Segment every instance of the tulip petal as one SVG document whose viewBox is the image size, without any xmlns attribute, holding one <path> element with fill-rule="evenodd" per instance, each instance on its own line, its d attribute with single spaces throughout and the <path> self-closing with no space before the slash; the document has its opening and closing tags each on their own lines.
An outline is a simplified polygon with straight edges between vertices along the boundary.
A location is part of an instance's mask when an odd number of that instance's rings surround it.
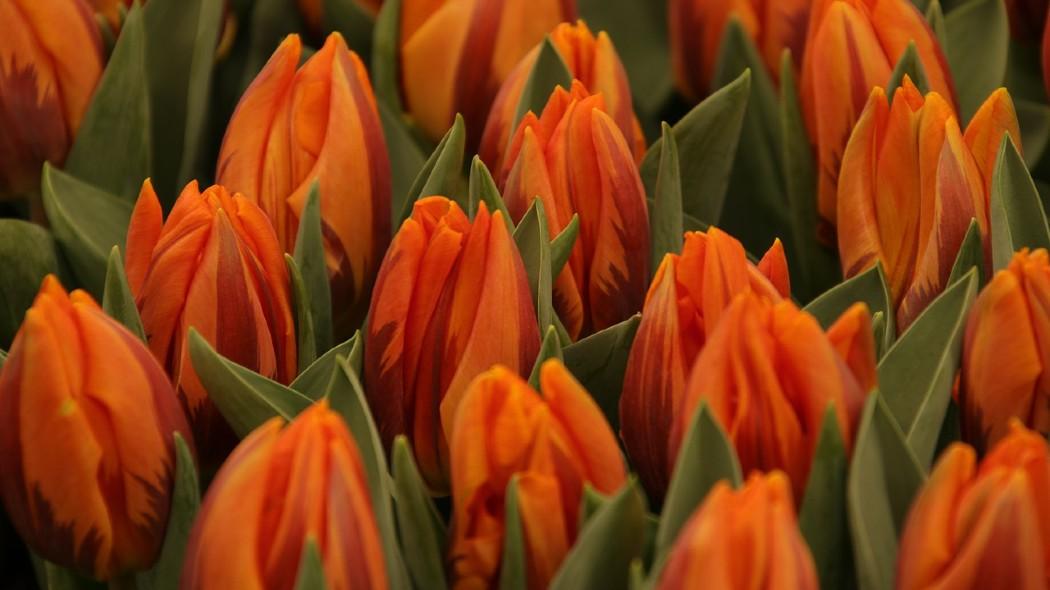
<svg viewBox="0 0 1050 590">
<path fill-rule="evenodd" d="M 140 293 L 151 262 L 154 250 L 159 240 L 163 225 L 163 214 L 159 200 L 153 188 L 151 181 L 147 179 L 143 184 L 129 223 L 125 251 L 125 270 L 129 286 L 133 294 Z"/>
</svg>

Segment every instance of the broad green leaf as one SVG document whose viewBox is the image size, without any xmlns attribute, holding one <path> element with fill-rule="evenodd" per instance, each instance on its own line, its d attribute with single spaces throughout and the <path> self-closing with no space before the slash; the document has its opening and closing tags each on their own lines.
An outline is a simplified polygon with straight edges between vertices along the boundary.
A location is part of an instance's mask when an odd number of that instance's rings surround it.
<svg viewBox="0 0 1050 590">
<path fill-rule="evenodd" d="M 444 196 L 456 201 L 465 212 L 470 206 L 459 195 L 460 178 L 463 165 L 466 137 L 465 127 L 463 117 L 457 114 L 455 122 L 426 161 L 409 190 L 396 226 L 409 217 L 416 201 L 421 198 L 434 195 Z"/>
<path fill-rule="evenodd" d="M 371 68 L 373 84 L 378 101 L 386 104 L 396 114 L 402 110 L 399 89 L 400 85 L 398 68 L 399 62 L 399 43 L 402 0 L 385 0 L 377 17 L 373 33 L 373 40 Z"/>
<path fill-rule="evenodd" d="M 862 302 L 866 304 L 873 315 L 881 312 L 886 320 L 886 327 L 881 337 L 881 347 L 887 350 L 897 334 L 894 325 L 895 312 L 881 263 L 841 283 L 812 301 L 804 310 L 815 316 L 825 329 L 831 326 L 839 317 L 845 311 L 856 302 Z M 880 340 L 880 333 L 875 333 L 876 341 Z"/>
<path fill-rule="evenodd" d="M 886 87 L 886 94 L 891 103 L 897 90 L 903 83 L 906 75 L 923 95 L 930 91 L 929 83 L 924 66 L 914 41 L 911 41 L 897 62 Z"/>
<path fill-rule="evenodd" d="M 475 155 L 472 160 L 469 174 L 468 187 L 468 213 L 472 219 L 479 209 L 480 204 L 484 203 L 491 214 L 499 211 L 506 225 L 509 233 L 513 234 L 515 228 L 513 221 L 491 174 L 486 165 L 481 161 L 480 157 Z"/>
<path fill-rule="evenodd" d="M 507 487 L 505 495 L 504 524 L 504 533 L 499 584 L 499 590 L 524 590 L 528 589 L 524 533 L 518 502 L 518 495 L 519 475 L 512 475 Z"/>
<path fill-rule="evenodd" d="M 655 274 L 666 254 L 671 253 L 680 253 L 683 245 L 684 236 L 682 200 L 681 172 L 677 146 L 670 126 L 663 122 L 661 140 L 663 144 L 653 196 L 652 207 L 650 211 L 650 228 L 652 239 L 650 266 L 651 272 Z"/>
<path fill-rule="evenodd" d="M 399 114 L 383 101 L 378 101 L 377 105 L 389 157 L 391 172 L 391 215 L 395 232 L 402 220 L 401 215 L 405 208 L 413 183 L 426 163 L 426 157 Z"/>
<path fill-rule="evenodd" d="M 518 128 L 519 124 L 526 114 L 531 111 L 538 117 L 542 112 L 552 94 L 558 86 L 568 90 L 574 77 L 548 35 L 542 42 L 535 62 L 527 78 L 515 110 L 513 122 L 510 128 L 512 132 Z"/>
<path fill-rule="evenodd" d="M 145 333 L 135 301 L 128 284 L 119 247 L 113 246 L 108 259 L 106 280 L 102 303 L 102 308 L 109 316 L 115 319 L 141 340 L 146 341 Z"/>
<path fill-rule="evenodd" d="M 944 20 L 944 27 L 947 37 L 946 58 L 952 72 L 959 105 L 961 122 L 968 121 L 992 92 L 1003 85 L 1006 76 L 1010 36 L 1008 14 L 1003 0 L 971 0 L 946 13 Z"/>
<path fill-rule="evenodd" d="M 799 512 L 799 525 L 813 556 L 822 588 L 847 588 L 852 578 L 852 565 L 849 548 L 850 541 L 846 504 L 846 492 L 849 457 L 839 427 L 834 407 L 828 406 L 824 419 Z"/>
<path fill-rule="evenodd" d="M 372 51 L 373 41 L 373 28 L 375 24 L 375 17 L 357 0 L 322 0 L 322 21 L 326 31 L 335 31 L 341 33 L 350 48 L 358 54 L 364 63 L 368 63 Z"/>
<path fill-rule="evenodd" d="M 540 350 L 529 377 L 529 383 L 535 390 L 540 391 L 540 371 L 542 366 L 547 360 L 556 359 L 564 361 L 561 343 L 557 331 L 554 326 L 548 326 L 541 344 Z"/>
<path fill-rule="evenodd" d="M 437 511 L 416 466 L 410 446 L 404 435 L 396 437 L 392 452 L 393 472 L 393 496 L 402 551 L 415 588 L 431 588 L 438 590 L 446 588 L 444 568 L 444 545 L 447 533 L 444 524 Z"/>
<path fill-rule="evenodd" d="M 990 194 L 990 215 L 993 270 L 997 271 L 1006 267 L 1016 251 L 1024 247 L 1037 248 L 1050 248 L 1050 231 L 1038 191 L 1016 147 L 1008 134 L 1004 134 L 993 173 Z"/>
<path fill-rule="evenodd" d="M 301 273 L 308 300 L 315 340 L 315 351 L 326 351 L 333 346 L 333 311 L 326 259 L 321 216 L 319 186 L 316 179 L 312 184 L 299 221 L 294 254 L 296 265 Z"/>
<path fill-rule="evenodd" d="M 619 402 L 628 355 L 640 322 L 640 315 L 637 314 L 622 322 L 585 338 L 564 348 L 563 353 L 566 366 L 596 401 L 614 432 L 619 432 Z"/>
<path fill-rule="evenodd" d="M 949 286 L 964 278 L 972 268 L 976 268 L 979 285 L 983 284 L 985 274 L 983 269 L 985 255 L 979 226 L 976 219 L 972 219 L 969 227 L 960 246 L 948 282 Z"/>
<path fill-rule="evenodd" d="M 285 262 L 288 270 L 295 314 L 295 322 L 297 341 L 297 368 L 300 373 L 313 363 L 317 357 L 316 338 L 314 328 L 314 321 L 310 307 L 310 298 L 301 272 L 292 256 L 285 254 Z"/>
<path fill-rule="evenodd" d="M 177 590 L 186 550 L 190 535 L 201 500 L 198 476 L 192 452 L 183 437 L 178 433 L 173 433 L 176 459 L 173 489 L 170 512 L 161 551 L 157 561 L 151 569 L 139 575 L 139 587 L 157 590 Z"/>
<path fill-rule="evenodd" d="M 318 400 L 329 394 L 338 376 L 340 369 L 338 361 L 340 357 L 347 358 L 351 355 L 355 346 L 359 347 L 358 341 L 359 334 L 332 348 L 314 361 L 288 386 L 312 400 Z"/>
<path fill-rule="evenodd" d="M 0 347 L 9 347 L 22 322 L 25 312 L 32 304 L 45 276 L 57 273 L 59 269 L 55 242 L 48 230 L 38 225 L 17 219 L 0 219 Z"/>
<path fill-rule="evenodd" d="M 305 541 L 300 562 L 295 586 L 296 590 L 323 590 L 327 589 L 323 563 L 316 541 L 311 534 Z"/>
<path fill-rule="evenodd" d="M 546 217 L 542 200 L 536 197 L 513 234 L 524 264 L 536 309 L 538 323 L 542 330 L 554 323 L 554 315 L 552 295 L 553 281 L 550 245 Z"/>
</svg>

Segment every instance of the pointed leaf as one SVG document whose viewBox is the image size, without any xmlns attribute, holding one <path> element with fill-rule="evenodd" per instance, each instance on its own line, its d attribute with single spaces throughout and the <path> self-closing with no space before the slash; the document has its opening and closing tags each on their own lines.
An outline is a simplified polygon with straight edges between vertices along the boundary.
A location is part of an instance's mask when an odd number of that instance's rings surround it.
<svg viewBox="0 0 1050 590">
<path fill-rule="evenodd" d="M 528 589 L 527 578 L 527 570 L 524 543 L 524 533 L 518 503 L 518 475 L 513 475 L 508 484 L 505 495 L 504 526 L 504 533 L 502 554 L 500 570 L 499 590 L 524 590 Z"/>
<path fill-rule="evenodd" d="M 839 429 L 834 407 L 829 406 L 824 419 L 799 512 L 799 526 L 813 556 L 822 588 L 843 588 L 848 586 L 852 579 L 852 565 L 849 548 L 850 539 L 846 505 L 847 478 L 849 459 L 846 448 Z"/>
<path fill-rule="evenodd" d="M 615 433 L 619 430 L 619 401 L 623 386 L 623 381 L 628 355 L 640 322 L 640 315 L 636 314 L 627 320 L 596 333 L 566 347 L 563 351 L 566 366 L 596 401 Z"/>
<path fill-rule="evenodd" d="M 190 535 L 201 500 L 198 476 L 192 452 L 180 433 L 173 433 L 176 459 L 170 514 L 160 554 L 156 563 L 151 569 L 139 575 L 139 587 L 157 590 L 178 590 L 185 552 Z"/>
<path fill-rule="evenodd" d="M 340 370 L 338 359 L 348 357 L 355 346 L 358 346 L 357 335 L 334 347 L 315 360 L 299 374 L 299 376 L 288 386 L 314 401 L 329 395 Z"/>
<path fill-rule="evenodd" d="M 680 253 L 683 245 L 684 236 L 682 201 L 681 173 L 677 146 L 670 126 L 663 122 L 661 139 L 663 143 L 654 190 L 650 221 L 652 239 L 651 260 L 650 268 L 654 274 L 659 267 L 665 255 L 669 253 Z"/>
<path fill-rule="evenodd" d="M 1015 251 L 1024 247 L 1037 248 L 1050 248 L 1050 231 L 1039 193 L 1016 147 L 1008 134 L 1004 134 L 993 173 L 990 198 L 991 246 L 994 271 L 1006 268 Z"/>
<path fill-rule="evenodd" d="M 297 339 L 297 357 L 298 369 L 301 373 L 316 360 L 317 354 L 314 321 L 310 307 L 310 298 L 301 272 L 293 257 L 285 253 L 285 262 L 288 270 L 295 313 L 295 323 Z"/>
<path fill-rule="evenodd" d="M 840 315 L 856 302 L 862 302 L 866 304 L 873 315 L 881 312 L 886 319 L 886 327 L 880 340 L 879 332 L 875 334 L 876 338 L 884 348 L 888 349 L 894 338 L 896 332 L 893 323 L 895 312 L 881 265 L 879 264 L 845 281 L 813 300 L 803 310 L 815 316 L 825 330 L 838 319 Z"/>
<path fill-rule="evenodd" d="M 983 270 L 985 257 L 982 239 L 979 226 L 976 219 L 972 219 L 959 250 L 948 280 L 949 285 L 953 284 L 966 276 L 970 269 L 976 269 L 980 287 L 983 283 L 985 274 Z"/>
<path fill-rule="evenodd" d="M 445 196 L 456 201 L 465 212 L 470 207 L 459 195 L 460 176 L 463 165 L 466 137 L 465 125 L 462 116 L 457 114 L 455 122 L 426 161 L 410 188 L 397 224 L 409 217 L 416 201 L 423 197 L 435 195 Z"/>
<path fill-rule="evenodd" d="M 55 241 L 48 230 L 36 224 L 16 219 L 0 219 L 0 347 L 9 347 L 22 322 L 25 312 L 32 304 L 45 275 L 58 273 L 59 268 Z"/>
<path fill-rule="evenodd" d="M 401 111 L 400 88 L 398 67 L 399 63 L 400 28 L 402 4 L 402 0 L 385 0 L 377 17 L 373 33 L 373 41 L 371 67 L 373 85 L 378 102 L 384 103 L 395 113 Z"/>
<path fill-rule="evenodd" d="M 947 37 L 946 58 L 954 77 L 960 111 L 960 122 L 968 121 L 990 94 L 1005 83 L 1010 41 L 1009 21 L 1004 0 L 971 0 L 946 13 L 943 26 Z"/>
<path fill-rule="evenodd" d="M 114 318 L 141 340 L 146 341 L 144 330 L 139 313 L 129 286 L 118 246 L 114 246 L 111 250 L 108 260 L 105 286 L 102 304 L 102 308 L 110 317 Z"/>
<path fill-rule="evenodd" d="M 560 233 L 550 242 L 551 258 L 551 269 L 552 277 L 557 277 L 561 272 L 570 257 L 579 233 L 579 215 L 575 212 L 570 221 Z"/>
<path fill-rule="evenodd" d="M 886 93 L 892 103 L 896 91 L 903 82 L 905 76 L 909 77 L 918 90 L 924 95 L 930 91 L 929 83 L 924 66 L 918 52 L 915 42 L 911 41 L 897 63 L 892 73 L 886 88 Z"/>
<path fill-rule="evenodd" d="M 557 331 L 554 326 L 548 326 L 547 330 L 541 344 L 540 350 L 529 377 L 529 383 L 535 390 L 540 391 L 540 371 L 543 364 L 548 360 L 553 359 L 564 360 L 560 340 Z"/>
<path fill-rule="evenodd" d="M 553 280 L 549 236 L 543 204 L 540 199 L 536 198 L 515 230 L 513 235 L 524 264 L 536 309 L 540 328 L 544 329 L 554 322 L 554 315 L 552 295 Z"/>
<path fill-rule="evenodd" d="M 944 14 L 939 0 L 931 0 L 925 9 L 925 16 L 928 23 L 943 51 L 946 55 L 951 53 L 949 49 Z"/>
<path fill-rule="evenodd" d="M 296 590 L 325 590 L 326 586 L 323 562 L 316 541 L 311 534 L 304 544 L 303 551 L 296 580 Z"/>
<path fill-rule="evenodd" d="M 308 300 L 315 340 L 315 351 L 326 351 L 333 346 L 332 302 L 325 253 L 320 205 L 319 185 L 316 179 L 312 184 L 301 215 L 296 239 L 294 257 L 296 265 L 301 273 Z"/>
<path fill-rule="evenodd" d="M 446 533 L 445 526 L 438 513 L 417 468 L 408 440 L 402 435 L 395 440 L 393 451 L 393 490 L 399 535 L 407 567 L 416 588 L 431 588 L 438 590 L 446 588 L 443 560 Z"/>
<path fill-rule="evenodd" d="M 472 218 L 478 210 L 480 203 L 484 203 L 490 214 L 499 211 L 507 227 L 509 233 L 514 234 L 514 224 L 503 199 L 489 170 L 480 157 L 475 155 L 471 163 L 468 184 L 468 197 L 469 209 L 468 213 Z"/>
<path fill-rule="evenodd" d="M 512 132 L 517 129 L 523 117 L 530 111 L 539 116 L 542 112 L 552 94 L 558 86 L 568 90 L 573 80 L 573 75 L 549 36 L 542 42 L 535 62 L 527 78 L 515 110 L 513 122 L 510 128 Z"/>
</svg>

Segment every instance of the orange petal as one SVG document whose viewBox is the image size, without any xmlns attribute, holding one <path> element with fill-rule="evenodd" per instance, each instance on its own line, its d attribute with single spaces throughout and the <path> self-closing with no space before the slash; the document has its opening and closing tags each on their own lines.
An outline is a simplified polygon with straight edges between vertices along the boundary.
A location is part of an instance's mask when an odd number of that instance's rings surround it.
<svg viewBox="0 0 1050 590">
<path fill-rule="evenodd" d="M 149 178 L 143 184 L 129 223 L 125 251 L 125 269 L 129 286 L 132 293 L 137 295 L 141 292 L 163 225 L 163 215 L 160 203 Z"/>
<path fill-rule="evenodd" d="M 790 277 L 785 254 L 782 242 L 777 237 L 772 245 L 759 262 L 758 266 L 758 270 L 772 282 L 781 296 L 786 298 L 790 297 Z"/>
</svg>

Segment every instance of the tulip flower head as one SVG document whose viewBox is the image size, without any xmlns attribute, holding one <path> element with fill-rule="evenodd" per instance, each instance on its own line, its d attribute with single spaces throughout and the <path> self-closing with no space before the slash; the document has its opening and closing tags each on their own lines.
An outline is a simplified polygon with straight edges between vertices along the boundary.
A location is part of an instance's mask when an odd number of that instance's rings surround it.
<svg viewBox="0 0 1050 590">
<path fill-rule="evenodd" d="M 608 495 L 626 484 L 625 468 L 614 436 L 595 402 L 558 360 L 548 361 L 541 367 L 540 384 L 542 395 L 534 390 L 513 371 L 499 365 L 481 375 L 472 384 L 460 403 L 451 437 L 453 509 L 452 535 L 448 567 L 455 588 L 491 587 L 497 582 L 505 527 L 505 492 L 512 479 L 517 483 L 517 505 L 522 527 L 528 589 L 546 588 L 577 537 L 580 518 L 579 509 L 585 484 Z"/>
<path fill-rule="evenodd" d="M 180 585 L 184 590 L 243 588 L 280 590 L 294 588 L 306 542 L 312 540 L 319 551 L 327 587 L 383 590 L 388 587 L 383 551 L 364 466 L 356 444 L 342 418 L 322 401 L 303 412 L 284 429 L 281 418 L 273 418 L 256 429 L 235 449 L 210 486 L 199 512 L 188 545 Z"/>
<path fill-rule="evenodd" d="M 180 404 L 163 370 L 139 339 L 103 312 L 89 294 L 78 290 L 68 295 L 54 276 L 47 276 L 16 337 L 0 377 L 0 496 L 16 530 L 38 556 L 96 579 L 106 580 L 127 572 L 151 568 L 159 553 L 169 517 L 175 464 L 174 433 L 179 432 L 192 447 L 192 439 Z"/>
</svg>

